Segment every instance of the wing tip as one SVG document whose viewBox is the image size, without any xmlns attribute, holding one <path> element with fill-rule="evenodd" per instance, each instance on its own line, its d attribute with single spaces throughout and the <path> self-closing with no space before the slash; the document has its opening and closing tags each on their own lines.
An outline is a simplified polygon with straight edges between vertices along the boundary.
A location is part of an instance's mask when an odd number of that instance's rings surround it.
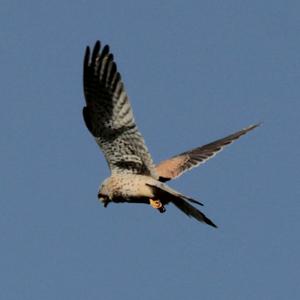
<svg viewBox="0 0 300 300">
<path fill-rule="evenodd" d="M 85 67 L 88 66 L 90 57 L 90 47 L 88 46 L 86 46 L 84 58 L 84 65 Z"/>
<path fill-rule="evenodd" d="M 100 39 L 99 41 L 98 39 L 95 43 L 95 48 L 96 48 L 100 49 L 101 45 Z"/>
<path fill-rule="evenodd" d="M 93 50 L 92 57 L 92 62 L 95 62 L 97 57 L 98 57 L 101 46 L 101 43 L 98 39 L 95 43 Z"/>
<path fill-rule="evenodd" d="M 263 123 L 264 122 L 258 122 L 258 123 L 250 125 L 247 127 L 243 129 L 247 132 L 252 130 L 256 128 L 261 126 Z"/>
</svg>

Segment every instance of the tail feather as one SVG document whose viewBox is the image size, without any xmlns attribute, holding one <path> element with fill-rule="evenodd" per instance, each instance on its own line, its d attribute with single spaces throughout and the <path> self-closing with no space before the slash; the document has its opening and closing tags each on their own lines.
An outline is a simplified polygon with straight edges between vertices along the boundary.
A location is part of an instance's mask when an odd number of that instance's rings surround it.
<svg viewBox="0 0 300 300">
<path fill-rule="evenodd" d="M 217 225 L 216 225 L 200 211 L 190 204 L 184 200 L 179 198 L 173 198 L 171 202 L 179 209 L 183 212 L 190 217 L 193 217 L 199 221 L 207 224 L 213 227 L 217 228 Z"/>
<path fill-rule="evenodd" d="M 171 202 L 179 209 L 187 215 L 187 216 L 192 217 L 199 221 L 207 224 L 213 227 L 217 228 L 217 226 L 199 210 L 187 202 L 188 201 L 202 205 L 201 203 L 191 198 L 185 196 L 181 194 L 164 184 L 158 181 L 156 185 L 150 184 L 147 185 L 152 187 L 154 191 L 155 197 L 160 200 L 163 204 L 167 204 Z"/>
<path fill-rule="evenodd" d="M 161 182 L 156 182 L 156 184 L 146 184 L 149 186 L 153 188 L 155 188 L 161 191 L 162 192 L 167 193 L 171 195 L 176 196 L 178 197 L 186 200 L 201 206 L 204 206 L 204 204 L 190 197 L 184 195 L 176 191 L 165 184 Z"/>
</svg>

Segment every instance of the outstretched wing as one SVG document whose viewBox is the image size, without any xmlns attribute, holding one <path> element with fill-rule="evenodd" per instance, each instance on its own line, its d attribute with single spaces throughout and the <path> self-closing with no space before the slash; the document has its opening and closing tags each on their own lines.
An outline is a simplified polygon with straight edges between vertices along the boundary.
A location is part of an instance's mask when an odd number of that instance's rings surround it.
<svg viewBox="0 0 300 300">
<path fill-rule="evenodd" d="M 256 124 L 248 127 L 226 137 L 205 145 L 182 153 L 171 158 L 167 160 L 160 162 L 156 167 L 156 171 L 159 177 L 160 181 L 167 181 L 175 178 L 181 175 L 185 172 L 199 165 L 204 163 L 208 160 L 213 157 L 219 152 L 226 146 L 230 144 L 237 139 L 248 132 L 259 126 L 261 124 Z"/>
<path fill-rule="evenodd" d="M 102 150 L 104 154 L 112 173 L 129 173 L 150 175 L 156 178 L 155 169 L 151 157 L 145 145 L 144 140 L 135 123 L 129 100 L 112 54 L 110 53 L 108 44 L 101 49 L 101 43 L 97 41 L 91 55 L 89 46 L 86 49 L 84 63 L 84 72 L 83 76 L 86 105 L 83 109 L 84 120 L 87 127 Z"/>
</svg>

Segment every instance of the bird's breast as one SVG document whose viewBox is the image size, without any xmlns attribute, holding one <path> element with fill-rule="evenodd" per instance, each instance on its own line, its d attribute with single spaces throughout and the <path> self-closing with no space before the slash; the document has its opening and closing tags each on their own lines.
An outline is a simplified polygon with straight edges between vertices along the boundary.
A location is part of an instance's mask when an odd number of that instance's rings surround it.
<svg viewBox="0 0 300 300">
<path fill-rule="evenodd" d="M 151 183 L 154 179 L 148 176 L 131 174 L 126 174 L 122 175 L 114 175 L 110 177 L 106 184 L 106 187 L 109 193 L 112 197 L 110 198 L 117 198 L 121 197 L 121 198 L 144 197 L 149 197 L 149 198 L 153 197 L 153 193 L 151 188 L 147 184 Z"/>
</svg>

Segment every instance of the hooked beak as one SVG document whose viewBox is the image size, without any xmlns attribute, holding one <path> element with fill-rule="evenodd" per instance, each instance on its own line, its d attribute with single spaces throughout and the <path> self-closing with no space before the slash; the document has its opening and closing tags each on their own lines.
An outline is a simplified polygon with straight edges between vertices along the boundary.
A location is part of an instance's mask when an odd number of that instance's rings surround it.
<svg viewBox="0 0 300 300">
<path fill-rule="evenodd" d="M 107 207 L 110 201 L 108 196 L 106 195 L 100 194 L 99 192 L 98 197 L 98 199 L 102 202 L 105 208 Z"/>
</svg>

